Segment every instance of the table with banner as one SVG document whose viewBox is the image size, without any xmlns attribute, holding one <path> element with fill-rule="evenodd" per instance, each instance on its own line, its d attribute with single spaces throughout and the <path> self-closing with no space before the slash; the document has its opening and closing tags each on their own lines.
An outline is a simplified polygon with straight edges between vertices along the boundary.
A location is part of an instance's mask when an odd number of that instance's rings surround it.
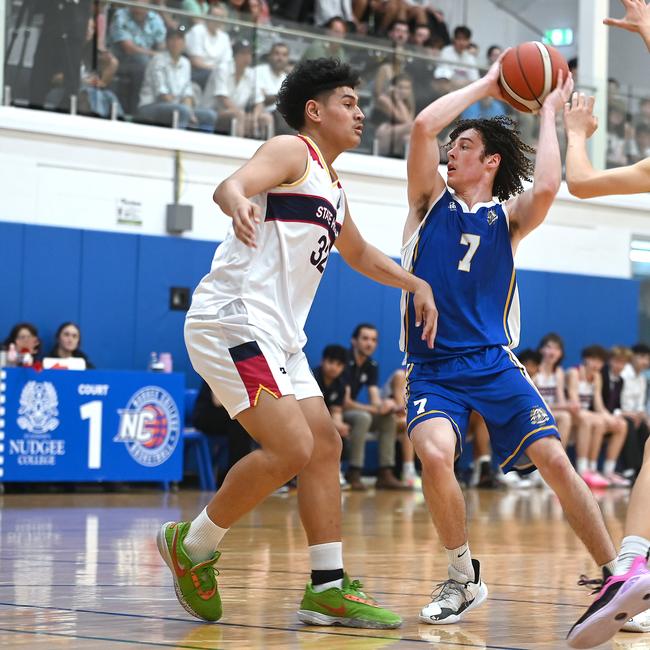
<svg viewBox="0 0 650 650">
<path fill-rule="evenodd" d="M 22 482 L 159 481 L 164 482 L 181 480 L 183 467 L 184 375 L 146 372 L 47 370 L 38 372 L 30 368 L 2 368 L 0 372 L 0 482 Z"/>
</svg>

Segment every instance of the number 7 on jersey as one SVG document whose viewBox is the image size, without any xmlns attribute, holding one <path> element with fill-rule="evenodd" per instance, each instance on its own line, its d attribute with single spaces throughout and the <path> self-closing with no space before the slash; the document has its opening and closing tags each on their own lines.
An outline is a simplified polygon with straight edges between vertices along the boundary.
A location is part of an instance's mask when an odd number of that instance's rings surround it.
<svg viewBox="0 0 650 650">
<path fill-rule="evenodd" d="M 478 249 L 480 242 L 480 236 L 474 234 L 462 233 L 460 243 L 469 247 L 467 252 L 463 258 L 458 262 L 458 270 L 466 272 L 469 272 L 471 268 L 471 262 Z"/>
</svg>

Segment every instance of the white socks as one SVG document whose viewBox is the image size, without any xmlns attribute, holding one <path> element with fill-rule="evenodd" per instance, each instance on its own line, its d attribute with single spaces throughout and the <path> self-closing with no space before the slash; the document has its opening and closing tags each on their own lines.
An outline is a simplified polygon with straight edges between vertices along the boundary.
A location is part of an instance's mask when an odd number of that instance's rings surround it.
<svg viewBox="0 0 650 650">
<path fill-rule="evenodd" d="M 226 533 L 228 529 L 221 528 L 209 519 L 206 508 L 191 522 L 190 528 L 184 541 L 183 545 L 187 553 L 194 562 L 199 563 L 209 559 L 212 557 L 219 543 Z"/>
<path fill-rule="evenodd" d="M 339 541 L 309 546 L 310 566 L 312 571 L 331 571 L 342 570 L 343 566 L 342 549 L 342 542 Z M 342 588 L 343 579 L 339 579 L 333 581 L 313 586 L 313 591 L 317 592 L 321 592 L 333 587 Z"/>
<path fill-rule="evenodd" d="M 603 473 L 606 477 L 615 473 L 616 464 L 616 460 L 605 460 L 603 466 Z"/>
<path fill-rule="evenodd" d="M 610 574 L 615 575 L 616 564 L 617 562 L 616 557 L 615 559 L 606 564 L 600 566 L 599 568 L 602 570 L 606 569 L 608 570 Z"/>
<path fill-rule="evenodd" d="M 467 577 L 471 581 L 475 581 L 475 574 L 471 559 L 468 543 L 467 542 L 461 546 L 455 549 L 445 549 L 448 557 L 448 564 L 454 567 L 458 571 Z"/>
<path fill-rule="evenodd" d="M 416 475 L 415 466 L 414 462 L 404 462 L 402 468 L 402 478 L 410 477 L 414 477 Z"/>
<path fill-rule="evenodd" d="M 588 471 L 589 467 L 589 462 L 587 458 L 577 458 L 576 463 L 576 467 L 577 473 L 581 475 Z"/>
<path fill-rule="evenodd" d="M 637 556 L 642 556 L 646 557 L 650 548 L 650 540 L 639 536 L 626 536 L 622 541 L 620 551 L 616 561 L 615 575 L 622 575 L 628 572 Z"/>
</svg>

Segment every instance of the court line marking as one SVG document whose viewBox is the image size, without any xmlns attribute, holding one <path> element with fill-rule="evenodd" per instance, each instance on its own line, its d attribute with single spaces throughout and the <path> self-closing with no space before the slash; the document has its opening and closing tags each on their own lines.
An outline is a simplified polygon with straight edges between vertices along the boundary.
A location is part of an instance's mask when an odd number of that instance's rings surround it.
<svg viewBox="0 0 650 650">
<path fill-rule="evenodd" d="M 416 639 L 405 637 L 398 637 L 362 634 L 354 634 L 346 632 L 327 631 L 321 628 L 316 629 L 289 627 L 218 622 L 217 626 L 248 629 L 258 629 L 297 633 L 302 634 L 315 634 L 364 639 L 370 639 L 396 641 L 432 645 L 432 641 L 425 639 Z M 0 606 L 6 606 L 31 609 L 92 614 L 150 620 L 180 622 L 195 625 L 206 623 L 175 617 L 153 616 L 141 614 L 113 612 L 75 608 L 69 608 L 41 605 L 23 604 L 0 602 Z M 462 643 L 444 640 L 442 644 L 463 647 L 479 648 L 483 650 L 529 650 L 525 648 L 514 646 L 503 646 L 469 643 Z M 34 631 L 35 635 L 40 632 Z M 45 634 L 55 634 L 49 633 L 41 632 Z"/>
<path fill-rule="evenodd" d="M 96 640 L 142 646 L 168 647 L 195 650 L 221 650 L 217 647 L 208 647 L 204 645 L 199 646 L 191 645 L 184 645 L 176 643 L 147 642 L 129 639 L 122 639 L 110 637 L 95 636 L 75 634 L 69 634 L 43 631 L 39 630 L 26 630 L 0 627 L 0 632 L 6 632 L 22 634 L 28 634 L 40 636 L 50 636 L 61 637 L 71 639 Z"/>
<path fill-rule="evenodd" d="M 142 587 L 163 589 L 169 587 L 169 584 L 159 585 L 146 584 L 148 585 L 126 584 L 110 585 L 106 584 L 88 585 L 66 584 L 50 584 L 42 585 L 30 584 L 26 585 L 24 584 L 18 585 L 14 583 L 12 584 L 0 584 L 0 588 L 7 587 L 15 587 L 19 586 L 22 588 L 32 587 L 36 588 L 51 587 L 73 587 L 102 588 L 113 587 L 117 588 Z M 488 600 L 502 602 L 509 602 L 523 604 L 539 604 L 562 607 L 568 607 L 583 608 L 587 606 L 586 604 L 580 604 L 532 600 L 513 599 L 509 598 L 490 596 Z M 271 587 L 228 585 L 226 590 L 252 590 L 275 591 L 291 591 L 301 593 L 305 590 L 301 588 L 289 587 Z M 374 591 L 376 595 L 404 597 L 411 596 L 427 598 L 430 594 L 419 594 L 399 592 L 390 592 Z M 124 597 L 125 600 L 153 600 L 157 602 L 164 600 L 176 601 L 176 598 L 154 599 L 144 599 L 134 596 L 133 598 L 129 597 Z M 105 596 L 106 599 L 116 599 L 118 598 Z"/>
<path fill-rule="evenodd" d="M 490 587 L 509 587 L 523 589 L 532 589 L 566 591 L 573 591 L 587 593 L 584 588 L 541 585 L 498 583 L 489 580 Z M 250 567 L 228 567 L 220 570 L 220 575 L 225 577 L 230 570 L 245 573 L 252 573 L 257 572 L 290 575 L 306 576 L 307 571 L 295 571 L 276 569 L 257 569 Z M 118 562 L 106 561 L 97 561 L 92 563 L 100 566 L 131 566 L 159 568 L 164 568 L 163 564 L 134 563 L 130 565 Z M 17 557 L 8 557 L 0 556 L 0 561 L 13 562 L 22 562 L 27 563 L 31 566 L 39 566 L 39 562 L 21 556 Z M 400 580 L 405 580 L 435 584 L 448 578 L 416 578 L 400 576 Z M 61 563 L 77 565 L 85 565 L 84 561 L 53 559 L 41 561 L 40 565 L 45 566 L 52 563 Z M 361 575 L 360 578 L 371 580 L 393 580 L 394 576 Z M 374 592 L 378 593 L 391 594 L 392 592 Z M 0 581 L 0 586 L 7 584 Z M 401 592 L 394 595 L 405 595 Z M 61 552 L 70 553 L 62 550 Z"/>
</svg>

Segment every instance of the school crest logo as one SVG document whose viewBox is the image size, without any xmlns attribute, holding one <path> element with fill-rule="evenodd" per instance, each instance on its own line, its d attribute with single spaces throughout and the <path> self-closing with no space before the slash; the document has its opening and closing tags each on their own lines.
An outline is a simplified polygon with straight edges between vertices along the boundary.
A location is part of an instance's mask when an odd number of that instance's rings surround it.
<svg viewBox="0 0 650 650">
<path fill-rule="evenodd" d="M 452 200 L 449 204 L 449 210 L 457 211 L 457 206 L 455 202 L 453 201 Z"/>
<path fill-rule="evenodd" d="M 161 465 L 172 455 L 180 436 L 180 416 L 176 403 L 168 392 L 157 386 L 149 386 L 136 391 L 129 400 L 125 409 L 119 409 L 120 420 L 118 433 L 112 441 L 125 444 L 128 452 L 136 462 L 146 467 L 153 467 Z"/>
<path fill-rule="evenodd" d="M 530 420 L 531 424 L 536 425 L 541 425 L 549 421 L 549 416 L 545 409 L 540 407 L 536 407 L 531 410 L 530 415 Z"/>
<path fill-rule="evenodd" d="M 493 225 L 498 219 L 498 213 L 493 209 L 489 209 L 487 213 L 487 221 L 489 226 Z"/>
<path fill-rule="evenodd" d="M 17 423 L 20 428 L 32 434 L 46 434 L 54 430 L 59 426 L 58 411 L 58 396 L 56 390 L 51 382 L 29 381 L 23 388 L 20 396 Z"/>
</svg>

